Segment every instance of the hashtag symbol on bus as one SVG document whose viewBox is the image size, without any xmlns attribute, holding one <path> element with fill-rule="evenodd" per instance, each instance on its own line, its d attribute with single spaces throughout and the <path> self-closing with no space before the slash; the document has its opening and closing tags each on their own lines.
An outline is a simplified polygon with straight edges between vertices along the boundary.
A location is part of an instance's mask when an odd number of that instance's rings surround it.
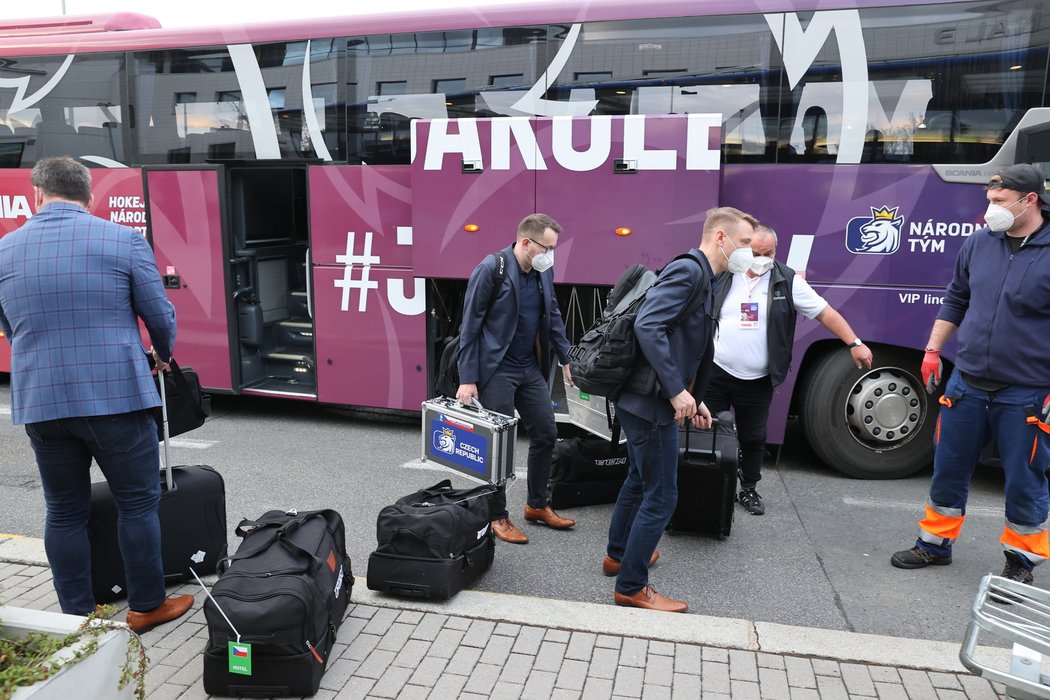
<svg viewBox="0 0 1050 700">
<path fill-rule="evenodd" d="M 341 310 L 346 312 L 349 308 L 350 294 L 351 288 L 360 290 L 358 306 L 358 311 L 364 313 L 367 309 L 367 294 L 369 289 L 378 289 L 378 282 L 369 279 L 371 265 L 380 263 L 380 257 L 372 255 L 372 244 L 373 232 L 367 231 L 364 235 L 364 246 L 361 255 L 355 255 L 356 233 L 352 231 L 347 233 L 347 245 L 345 255 L 336 255 L 336 261 L 345 265 L 343 277 L 334 281 L 334 286 L 342 289 Z M 358 278 L 354 278 L 355 265 L 359 267 Z"/>
</svg>

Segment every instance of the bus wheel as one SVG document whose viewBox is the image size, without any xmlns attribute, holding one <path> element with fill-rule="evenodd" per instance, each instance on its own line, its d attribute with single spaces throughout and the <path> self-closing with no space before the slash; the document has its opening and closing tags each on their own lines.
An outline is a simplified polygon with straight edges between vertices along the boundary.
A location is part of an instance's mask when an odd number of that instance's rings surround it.
<svg viewBox="0 0 1050 700">
<path fill-rule="evenodd" d="M 803 386 L 799 413 L 807 439 L 813 450 L 830 466 L 850 477 L 868 479 L 894 479 L 909 476 L 929 464 L 933 455 L 933 433 L 938 405 L 927 396 L 916 373 L 920 363 L 920 356 L 906 351 L 884 349 L 875 351 L 873 369 L 856 369 L 848 350 L 834 351 L 818 359 L 807 374 Z"/>
</svg>

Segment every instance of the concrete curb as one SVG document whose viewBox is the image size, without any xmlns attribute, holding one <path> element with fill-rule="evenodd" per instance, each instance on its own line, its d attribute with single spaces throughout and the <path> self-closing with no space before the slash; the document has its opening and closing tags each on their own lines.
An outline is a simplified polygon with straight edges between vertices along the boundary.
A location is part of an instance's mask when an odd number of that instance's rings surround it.
<svg viewBox="0 0 1050 700">
<path fill-rule="evenodd" d="M 429 601 L 399 598 L 368 590 L 365 577 L 356 577 L 351 599 L 353 604 L 544 627 L 566 630 L 775 654 L 951 673 L 968 673 L 959 660 L 960 643 L 903 638 L 700 615 L 665 613 L 608 605 L 469 590 L 465 590 L 449 601 Z M 42 539 L 0 535 L 0 562 L 48 567 Z M 977 647 L 981 660 L 996 668 L 1009 667 L 1010 650 L 996 647 Z"/>
</svg>

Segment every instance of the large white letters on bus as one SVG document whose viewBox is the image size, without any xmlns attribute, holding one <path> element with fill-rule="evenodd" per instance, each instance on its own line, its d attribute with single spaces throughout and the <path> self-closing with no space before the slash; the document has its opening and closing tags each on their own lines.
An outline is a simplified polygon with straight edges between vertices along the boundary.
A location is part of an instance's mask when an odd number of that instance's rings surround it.
<svg viewBox="0 0 1050 700">
<path fill-rule="evenodd" d="M 548 166 L 543 154 L 538 150 L 533 120 L 521 116 L 491 119 L 491 136 L 488 154 L 484 154 L 476 120 L 470 119 L 432 119 L 424 159 L 424 170 L 441 170 L 444 156 L 454 154 L 492 170 L 508 170 L 511 166 L 511 148 L 515 149 L 528 170 L 546 170 Z M 648 149 L 645 142 L 646 117 L 642 115 L 627 115 L 617 122 L 608 117 L 586 117 L 590 127 L 590 141 L 586 150 L 577 152 L 572 145 L 572 117 L 553 117 L 551 159 L 563 168 L 577 172 L 595 170 L 607 161 L 611 150 L 613 122 L 622 125 L 623 152 L 614 155 L 634 163 L 637 170 L 675 170 L 679 154 L 675 149 Z M 690 170 L 718 170 L 720 150 L 710 146 L 709 134 L 711 127 L 720 127 L 722 119 L 720 114 L 688 114 L 685 149 L 685 169 Z"/>
<path fill-rule="evenodd" d="M 351 231 L 347 234 L 346 250 L 345 254 L 336 256 L 336 262 L 344 264 L 343 277 L 334 281 L 333 285 L 342 291 L 340 311 L 350 311 L 351 290 L 358 290 L 357 312 L 367 312 L 369 290 L 379 290 L 379 282 L 371 279 L 371 266 L 381 264 L 381 257 L 372 253 L 373 231 L 365 231 L 358 255 L 357 232 Z M 392 278 L 387 280 L 386 288 L 387 300 L 390 306 L 398 313 L 409 316 L 422 314 L 425 310 L 425 281 L 421 278 L 414 278 L 413 296 L 407 297 L 405 293 L 405 283 L 403 279 Z M 412 228 L 407 226 L 398 226 L 397 231 L 397 244 L 410 246 L 412 242 Z"/>
<path fill-rule="evenodd" d="M 32 213 L 27 196 L 23 195 L 0 195 L 0 218 L 9 219 L 30 218 Z"/>
</svg>

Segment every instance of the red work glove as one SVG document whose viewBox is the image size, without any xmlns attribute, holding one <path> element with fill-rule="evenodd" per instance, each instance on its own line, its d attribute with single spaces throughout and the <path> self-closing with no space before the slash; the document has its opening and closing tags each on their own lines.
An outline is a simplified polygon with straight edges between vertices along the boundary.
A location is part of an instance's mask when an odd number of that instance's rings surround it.
<svg viewBox="0 0 1050 700">
<path fill-rule="evenodd" d="M 924 356 L 921 367 L 921 375 L 927 394 L 933 394 L 937 386 L 940 384 L 943 367 L 940 357 L 940 351 L 932 350 L 927 349 Z"/>
</svg>

